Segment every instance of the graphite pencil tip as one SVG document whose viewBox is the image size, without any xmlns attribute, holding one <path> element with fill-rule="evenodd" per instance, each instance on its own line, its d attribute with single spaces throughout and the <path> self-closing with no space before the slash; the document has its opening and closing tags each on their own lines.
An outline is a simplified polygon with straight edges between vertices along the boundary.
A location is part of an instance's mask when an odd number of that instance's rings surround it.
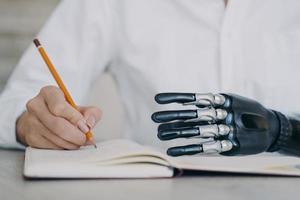
<svg viewBox="0 0 300 200">
<path fill-rule="evenodd" d="M 90 140 L 90 143 L 95 147 L 93 148 L 98 148 L 96 144 L 93 140 Z"/>
</svg>

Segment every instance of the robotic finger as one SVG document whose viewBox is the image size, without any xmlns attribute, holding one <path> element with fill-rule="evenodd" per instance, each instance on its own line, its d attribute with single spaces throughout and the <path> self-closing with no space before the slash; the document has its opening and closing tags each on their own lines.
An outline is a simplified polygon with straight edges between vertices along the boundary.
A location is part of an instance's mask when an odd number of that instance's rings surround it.
<svg viewBox="0 0 300 200">
<path fill-rule="evenodd" d="M 197 112 L 197 110 L 177 110 L 175 111 L 163 111 L 157 112 L 152 114 L 152 120 L 158 123 L 163 123 L 178 120 L 185 120 L 194 119 L 198 117 Z"/>
<path fill-rule="evenodd" d="M 194 154 L 205 153 L 205 154 L 212 153 L 220 153 L 224 152 L 229 151 L 232 149 L 233 145 L 230 140 L 216 140 L 214 141 L 208 142 L 200 144 L 195 144 L 183 146 L 180 146 L 172 147 L 167 150 L 167 154 L 171 156 L 194 155 Z"/>
<path fill-rule="evenodd" d="M 178 138 L 187 138 L 200 136 L 200 132 L 198 128 L 194 127 L 195 128 L 191 128 L 175 129 L 170 129 L 159 131 L 157 135 L 159 139 L 163 141 L 168 140 L 170 140 Z"/>
<path fill-rule="evenodd" d="M 159 124 L 158 129 L 158 131 L 169 129 L 173 129 L 188 128 L 202 125 L 206 125 L 209 123 L 205 122 L 190 122 L 178 121 L 174 121 L 176 122 L 166 123 Z"/>
<path fill-rule="evenodd" d="M 158 133 L 158 137 L 159 139 L 164 141 L 166 140 L 170 140 L 178 138 L 189 138 L 193 137 L 202 138 L 218 138 L 218 137 L 227 135 L 233 130 L 230 126 L 222 124 L 219 125 L 215 124 L 211 124 L 213 125 L 208 125 L 196 126 L 188 128 L 179 128 L 167 129 L 159 130 Z"/>
<path fill-rule="evenodd" d="M 212 106 L 217 107 L 222 105 L 225 104 L 226 100 L 227 100 L 225 96 L 221 94 L 203 93 L 160 93 L 155 96 L 155 101 L 160 104 L 179 103 L 183 104 L 184 105 L 195 105 L 199 107 L 203 107 Z"/>
<path fill-rule="evenodd" d="M 223 120 L 227 117 L 228 113 L 227 111 L 223 109 L 207 108 L 202 108 L 204 109 L 190 110 L 184 110 L 168 111 L 164 111 L 156 112 L 152 114 L 152 120 L 157 123 L 163 123 L 172 121 L 177 120 L 183 120 L 186 122 L 190 122 L 207 121 L 212 122 L 216 121 Z"/>
</svg>

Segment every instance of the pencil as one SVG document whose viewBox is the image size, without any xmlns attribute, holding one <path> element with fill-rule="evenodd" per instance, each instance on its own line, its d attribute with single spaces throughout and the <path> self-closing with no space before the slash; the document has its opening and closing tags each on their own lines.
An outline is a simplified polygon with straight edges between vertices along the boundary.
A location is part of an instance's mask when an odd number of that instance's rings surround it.
<svg viewBox="0 0 300 200">
<path fill-rule="evenodd" d="M 77 107 L 66 87 L 56 70 L 54 66 L 48 56 L 38 39 L 34 39 L 33 41 L 43 59 L 46 64 L 52 75 L 59 87 L 61 89 L 65 96 L 66 100 L 71 106 L 77 110 L 79 109 Z M 87 140 L 91 142 L 94 146 L 96 149 L 97 147 L 93 139 L 93 135 L 91 131 L 90 131 L 86 133 L 85 132 L 86 138 Z"/>
</svg>

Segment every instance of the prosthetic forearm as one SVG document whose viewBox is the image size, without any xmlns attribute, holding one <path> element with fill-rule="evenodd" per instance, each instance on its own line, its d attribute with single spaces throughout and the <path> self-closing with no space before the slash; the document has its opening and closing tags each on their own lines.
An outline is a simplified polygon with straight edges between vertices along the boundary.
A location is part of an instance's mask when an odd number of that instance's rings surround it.
<svg viewBox="0 0 300 200">
<path fill-rule="evenodd" d="M 226 155 L 246 155 L 259 153 L 265 151 L 280 151 L 296 154 L 300 156 L 300 122 L 294 119 L 289 119 L 281 113 L 273 110 L 267 109 L 259 103 L 257 101 L 233 94 L 213 94 L 209 93 L 205 94 L 191 93 L 162 93 L 155 96 L 156 102 L 160 104 L 179 103 L 183 105 L 194 105 L 196 109 L 190 110 L 178 110 L 157 112 L 152 115 L 153 122 L 161 123 L 158 128 L 158 136 L 160 140 L 170 140 L 178 138 L 199 138 L 208 139 L 207 141 L 196 144 L 172 147 L 168 149 L 167 153 L 172 156 L 189 155 L 200 153 L 220 153 Z"/>
</svg>

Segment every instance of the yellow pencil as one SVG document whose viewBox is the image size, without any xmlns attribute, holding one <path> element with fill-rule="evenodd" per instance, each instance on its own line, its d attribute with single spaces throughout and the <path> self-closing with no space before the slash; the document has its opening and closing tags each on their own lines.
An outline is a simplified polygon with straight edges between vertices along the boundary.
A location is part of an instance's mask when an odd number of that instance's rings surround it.
<svg viewBox="0 0 300 200">
<path fill-rule="evenodd" d="M 57 72 L 55 68 L 41 44 L 38 39 L 34 39 L 34 41 L 33 41 L 35 45 L 38 49 L 42 57 L 46 64 L 52 75 L 59 87 L 61 89 L 65 96 L 66 100 L 71 106 L 77 110 L 79 110 L 78 109 L 70 94 L 66 88 L 62 80 Z M 94 146 L 96 149 L 97 147 L 93 139 L 93 135 L 92 132 L 88 131 L 90 132 L 85 133 L 86 137 L 87 140 L 91 142 Z"/>
</svg>

